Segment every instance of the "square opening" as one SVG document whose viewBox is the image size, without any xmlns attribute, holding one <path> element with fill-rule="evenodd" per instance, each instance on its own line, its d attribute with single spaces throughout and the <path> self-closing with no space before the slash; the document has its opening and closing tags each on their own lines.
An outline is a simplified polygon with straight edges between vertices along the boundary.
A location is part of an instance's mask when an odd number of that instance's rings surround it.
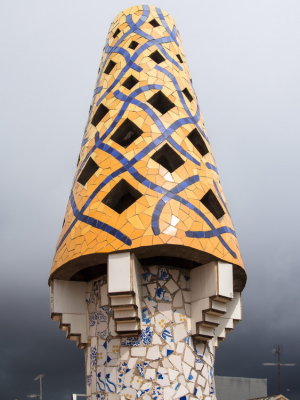
<svg viewBox="0 0 300 400">
<path fill-rule="evenodd" d="M 84 186 L 87 182 L 94 174 L 98 169 L 99 167 L 97 163 L 90 157 L 85 165 L 82 170 L 80 174 L 77 179 L 77 180 L 80 184 Z"/>
<path fill-rule="evenodd" d="M 167 112 L 175 106 L 175 104 L 169 100 L 167 96 L 166 97 L 162 91 L 159 91 L 148 100 L 148 104 L 149 103 L 156 109 L 162 113 L 160 114 L 164 114 Z"/>
<path fill-rule="evenodd" d="M 131 89 L 137 84 L 138 80 L 132 75 L 131 75 L 123 82 L 123 86 L 127 88 L 127 89 Z"/>
<path fill-rule="evenodd" d="M 202 156 L 206 155 L 209 152 L 204 140 L 198 130 L 195 127 L 195 129 L 191 131 L 187 137 L 194 146 Z"/>
<path fill-rule="evenodd" d="M 149 56 L 152 60 L 158 64 L 162 63 L 161 62 L 165 61 L 165 59 L 161 54 L 160 52 L 156 50 L 157 51 L 155 51 Z"/>
<path fill-rule="evenodd" d="M 117 64 L 114 61 L 110 60 L 107 66 L 104 71 L 105 74 L 110 74 L 110 73 L 115 66 Z"/>
<path fill-rule="evenodd" d="M 132 41 L 129 46 L 130 49 L 136 49 L 137 45 L 138 47 L 138 42 L 134 41 Z"/>
<path fill-rule="evenodd" d="M 104 117 L 108 112 L 110 110 L 107 107 L 102 104 L 100 104 L 100 105 L 96 111 L 92 119 L 91 124 L 95 126 L 95 128 L 98 124 Z"/>
<path fill-rule="evenodd" d="M 160 148 L 151 158 L 158 163 L 168 170 L 171 173 L 181 166 L 184 162 L 180 156 L 172 149 L 172 147 L 167 144 L 166 144 Z"/>
<path fill-rule="evenodd" d="M 209 191 L 202 197 L 201 201 L 208 210 L 218 219 L 222 217 L 225 213 L 224 210 L 213 192 L 210 188 Z"/>
<path fill-rule="evenodd" d="M 119 34 L 121 32 L 119 28 L 117 28 L 113 35 L 113 38 L 116 38 Z"/>
<path fill-rule="evenodd" d="M 116 212 L 120 214 L 128 208 L 143 195 L 125 180 L 121 179 L 105 197 L 102 201 L 103 203 L 112 209 Z"/>
<path fill-rule="evenodd" d="M 141 135 L 143 131 L 135 124 L 130 120 L 126 119 L 119 127 L 112 136 L 111 139 L 113 140 L 120 145 L 125 148 L 127 147 Z"/>
<path fill-rule="evenodd" d="M 152 19 L 149 23 L 154 27 L 160 26 L 160 25 L 157 21 L 156 19 Z"/>
<path fill-rule="evenodd" d="M 180 63 L 183 63 L 183 60 L 180 54 L 177 54 L 176 56 Z"/>
<path fill-rule="evenodd" d="M 193 101 L 193 97 L 190 93 L 186 87 L 183 91 L 182 91 L 189 101 L 191 102 Z"/>
</svg>

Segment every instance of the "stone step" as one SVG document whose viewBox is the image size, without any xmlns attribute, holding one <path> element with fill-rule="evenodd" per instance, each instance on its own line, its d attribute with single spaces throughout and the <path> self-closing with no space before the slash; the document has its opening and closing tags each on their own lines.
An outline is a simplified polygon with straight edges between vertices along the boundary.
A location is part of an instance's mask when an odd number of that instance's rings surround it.
<svg viewBox="0 0 300 400">
<path fill-rule="evenodd" d="M 218 301 L 219 300 L 210 299 L 210 308 L 214 310 L 222 313 L 226 313 L 227 309 L 226 303 Z"/>
<path fill-rule="evenodd" d="M 209 328 L 214 328 L 216 327 L 220 324 L 220 320 L 219 316 L 214 315 L 203 312 L 202 319 L 199 323 L 202 326 L 211 327 Z"/>
<path fill-rule="evenodd" d="M 138 317 L 136 308 L 135 310 L 134 308 L 131 309 L 127 309 L 123 310 L 121 309 L 114 310 L 114 318 L 115 320 L 127 318 L 133 318 Z"/>
<path fill-rule="evenodd" d="M 126 307 L 130 305 L 134 305 L 135 304 L 135 300 L 134 296 L 126 295 L 128 296 L 111 296 L 110 299 L 111 305 L 112 307 L 122 305 L 120 306 Z"/>
<path fill-rule="evenodd" d="M 203 335 L 212 338 L 214 336 L 215 332 L 214 328 L 210 327 L 203 326 L 199 324 L 197 326 L 197 335 Z"/>
<path fill-rule="evenodd" d="M 112 306 L 113 310 L 120 311 L 124 311 L 137 310 L 138 308 L 136 304 L 128 304 L 124 305 L 123 304 L 119 305 L 114 305 L 113 308 Z"/>
<path fill-rule="evenodd" d="M 225 304 L 232 300 L 232 297 L 223 296 L 219 295 L 215 295 L 210 297 L 213 301 L 217 301 L 221 303 L 225 303 Z"/>
<path fill-rule="evenodd" d="M 116 332 L 119 334 L 124 334 L 135 333 L 137 334 L 140 330 L 140 325 L 138 321 L 116 321 Z"/>
</svg>

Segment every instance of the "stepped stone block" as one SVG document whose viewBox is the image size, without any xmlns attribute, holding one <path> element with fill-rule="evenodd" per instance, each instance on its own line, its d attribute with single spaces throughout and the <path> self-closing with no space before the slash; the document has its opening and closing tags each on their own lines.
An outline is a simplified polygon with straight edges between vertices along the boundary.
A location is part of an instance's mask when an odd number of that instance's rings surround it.
<svg viewBox="0 0 300 400">
<path fill-rule="evenodd" d="M 140 305 L 142 293 L 141 284 L 141 266 L 134 254 L 127 252 L 122 253 L 112 254 L 108 256 L 108 292 L 116 323 L 116 332 L 122 334 L 128 333 L 132 334 L 134 333 L 138 334 L 140 331 L 141 307 Z"/>
<path fill-rule="evenodd" d="M 75 282 L 69 281 L 53 280 L 51 284 L 51 318 L 54 320 L 59 321 L 61 329 L 67 331 L 67 337 L 73 340 L 76 340 L 79 347 L 84 347 L 88 342 L 87 311 L 86 299 L 87 283 L 83 282 Z"/>
</svg>

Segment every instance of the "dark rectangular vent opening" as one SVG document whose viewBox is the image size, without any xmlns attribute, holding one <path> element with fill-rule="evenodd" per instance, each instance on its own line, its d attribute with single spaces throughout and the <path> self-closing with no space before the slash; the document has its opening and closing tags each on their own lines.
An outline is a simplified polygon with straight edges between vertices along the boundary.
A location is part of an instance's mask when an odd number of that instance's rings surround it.
<svg viewBox="0 0 300 400">
<path fill-rule="evenodd" d="M 99 167 L 95 161 L 90 157 L 86 164 L 85 165 L 77 179 L 77 180 L 80 184 L 85 185 L 87 182 L 98 169 Z"/>
<path fill-rule="evenodd" d="M 106 205 L 111 208 L 115 211 L 120 214 L 129 207 L 140 198 L 142 194 L 126 181 L 122 178 L 105 197 L 102 201 Z"/>
<path fill-rule="evenodd" d="M 142 130 L 135 124 L 130 120 L 126 119 L 119 127 L 112 136 L 111 139 L 115 141 L 117 143 L 125 148 L 127 147 L 134 141 L 142 134 Z"/>
<path fill-rule="evenodd" d="M 152 60 L 158 64 L 159 64 L 164 61 L 165 61 L 165 59 L 157 50 L 155 51 L 149 56 Z"/>
<path fill-rule="evenodd" d="M 131 89 L 137 84 L 138 80 L 132 75 L 131 75 L 123 82 L 123 86 L 127 88 L 127 89 Z"/>
<path fill-rule="evenodd" d="M 138 47 L 138 42 L 134 41 L 132 41 L 129 46 L 130 49 L 136 49 L 137 45 Z"/>
<path fill-rule="evenodd" d="M 193 101 L 193 97 L 190 93 L 186 87 L 183 91 L 182 91 L 189 101 L 191 102 Z"/>
<path fill-rule="evenodd" d="M 149 23 L 154 27 L 160 26 L 160 25 L 157 21 L 156 19 L 152 19 Z"/>
<path fill-rule="evenodd" d="M 117 64 L 114 61 L 110 60 L 105 70 L 104 71 L 105 74 L 110 74 L 110 73 L 115 66 Z"/>
<path fill-rule="evenodd" d="M 167 144 L 166 144 L 160 148 L 151 158 L 158 163 L 168 170 L 171 173 L 181 166 L 184 162 L 180 156 L 172 149 L 172 147 Z"/>
<path fill-rule="evenodd" d="M 180 54 L 177 54 L 176 56 L 180 63 L 183 63 L 183 60 Z"/>
<path fill-rule="evenodd" d="M 91 123 L 96 127 L 98 124 L 104 117 L 108 112 L 110 110 L 107 107 L 102 104 L 100 104 L 100 105 L 96 111 L 92 119 Z"/>
<path fill-rule="evenodd" d="M 119 34 L 121 32 L 119 28 L 117 28 L 113 35 L 113 38 L 116 38 Z"/>
<path fill-rule="evenodd" d="M 202 197 L 201 201 L 208 210 L 218 219 L 222 217 L 225 213 L 221 205 L 215 195 L 211 189 L 209 189 L 209 191 Z"/>
<path fill-rule="evenodd" d="M 195 127 L 195 129 L 191 131 L 187 137 L 194 146 L 202 156 L 206 155 L 209 151 L 201 135 L 197 129 Z"/>
<path fill-rule="evenodd" d="M 167 112 L 175 106 L 175 104 L 169 100 L 167 96 L 166 97 L 162 91 L 159 91 L 148 100 L 148 104 L 149 103 L 156 109 L 162 113 L 160 114 L 164 114 Z"/>
</svg>

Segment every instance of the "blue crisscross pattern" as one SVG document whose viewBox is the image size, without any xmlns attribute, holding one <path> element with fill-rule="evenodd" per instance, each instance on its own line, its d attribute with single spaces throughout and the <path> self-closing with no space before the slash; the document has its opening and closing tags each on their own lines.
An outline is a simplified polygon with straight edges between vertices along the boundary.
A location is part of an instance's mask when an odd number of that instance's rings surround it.
<svg viewBox="0 0 300 400">
<path fill-rule="evenodd" d="M 197 100 L 192 87 L 186 63 L 176 57 L 176 53 L 184 57 L 181 49 L 179 35 L 175 25 L 171 28 L 169 18 L 158 8 L 154 9 L 144 5 L 138 16 L 129 14 L 123 17 L 125 27 L 115 39 L 111 31 L 105 46 L 88 123 L 82 143 L 80 158 L 71 192 L 64 225 L 58 244 L 54 264 L 56 268 L 73 258 L 89 253 L 118 251 L 143 245 L 142 238 L 146 234 L 153 237 L 152 244 L 179 244 L 209 252 L 215 257 L 240 265 L 242 264 L 235 233 L 219 181 L 218 171 L 211 153 L 209 141 L 206 135 Z M 124 179 L 139 190 L 143 196 L 151 196 L 152 200 L 145 214 L 149 217 L 149 226 L 139 227 L 128 228 L 133 213 L 127 213 L 126 226 L 122 215 L 118 215 L 101 201 L 120 179 Z M 145 140 L 142 145 L 140 139 L 138 145 L 134 142 L 127 148 L 123 148 L 110 138 L 123 121 L 130 116 L 130 112 L 138 115 L 151 126 L 154 132 L 150 140 Z M 157 165 L 157 174 L 161 179 L 140 168 L 141 163 L 153 169 L 152 155 L 166 143 L 184 160 L 185 174 L 169 173 L 161 166 Z M 174 104 L 174 111 L 163 115 L 146 100 L 159 91 L 166 92 L 166 87 L 169 92 L 168 96 Z M 209 189 L 213 190 L 225 213 L 219 221 L 201 203 L 201 197 Z M 99 165 L 99 170 L 87 183 L 84 188 L 77 180 L 90 157 Z M 203 157 L 188 140 L 188 132 L 196 128 L 210 152 Z M 177 226 L 171 231 L 165 230 L 166 218 L 164 213 L 167 208 L 176 209 L 175 213 Z M 102 103 L 111 111 L 95 126 L 91 124 L 92 116 Z M 132 74 L 139 79 L 139 84 L 128 91 L 121 83 Z M 163 63 L 156 64 L 148 56 L 156 50 L 165 58 Z M 111 59 L 117 60 L 116 66 L 109 77 L 104 73 L 106 65 Z M 193 103 L 188 102 L 183 93 L 187 80 L 193 96 Z M 84 239 L 87 226 L 91 227 L 93 247 Z M 154 15 L 160 27 L 149 29 L 149 22 Z M 139 44 L 136 49 L 130 51 L 129 44 L 134 38 Z M 143 201 L 139 199 L 132 206 L 138 219 L 139 213 L 135 207 Z M 214 246 L 206 250 L 207 242 L 214 238 Z M 143 131 L 143 124 L 137 119 L 136 122 Z M 105 168 L 101 165 L 103 160 L 110 166 Z M 178 207 L 172 207 L 173 203 L 178 203 Z M 189 223 L 182 214 L 188 216 Z M 134 233 L 139 229 L 139 237 Z M 180 231 L 180 239 L 176 235 Z"/>
</svg>

